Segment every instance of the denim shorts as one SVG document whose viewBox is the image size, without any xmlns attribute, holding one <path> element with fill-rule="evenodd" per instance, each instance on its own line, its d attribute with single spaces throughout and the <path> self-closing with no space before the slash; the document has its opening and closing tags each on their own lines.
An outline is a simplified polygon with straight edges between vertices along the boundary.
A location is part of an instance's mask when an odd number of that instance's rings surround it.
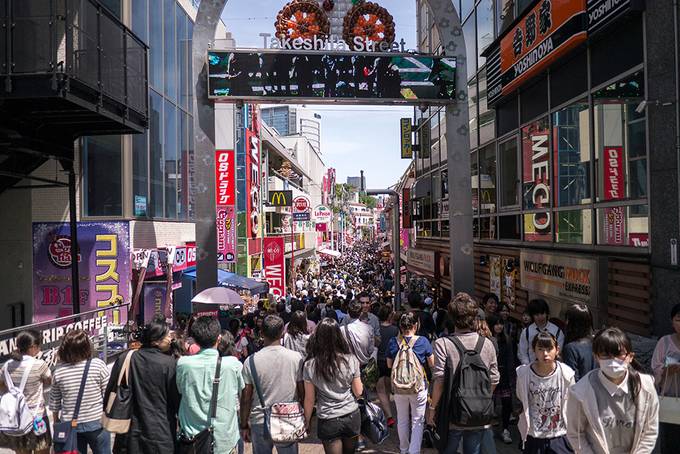
<svg viewBox="0 0 680 454">
<path fill-rule="evenodd" d="M 319 419 L 318 421 L 317 434 L 319 439 L 326 442 L 342 438 L 350 438 L 358 436 L 361 430 L 361 418 L 359 408 L 353 412 L 340 417 L 328 419 Z"/>
</svg>

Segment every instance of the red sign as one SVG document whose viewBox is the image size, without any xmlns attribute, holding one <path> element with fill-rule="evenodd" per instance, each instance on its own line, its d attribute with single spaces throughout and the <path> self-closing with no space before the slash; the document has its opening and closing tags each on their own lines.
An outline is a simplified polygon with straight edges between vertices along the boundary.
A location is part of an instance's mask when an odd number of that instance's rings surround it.
<svg viewBox="0 0 680 454">
<path fill-rule="evenodd" d="M 216 150 L 215 178 L 216 188 L 216 205 L 226 206 L 235 204 L 235 155 L 234 150 Z"/>
<path fill-rule="evenodd" d="M 603 184 L 604 182 L 604 200 L 616 200 L 624 198 L 624 178 L 623 155 L 623 148 L 619 146 L 614 147 L 604 147 L 603 154 L 604 166 Z M 613 208 L 606 208 L 604 212 L 604 236 L 605 244 L 612 245 L 625 245 L 625 230 L 626 224 L 624 207 L 615 207 Z"/>
<path fill-rule="evenodd" d="M 310 201 L 307 197 L 303 196 L 299 196 L 294 199 L 293 204 L 294 211 L 300 213 L 304 213 L 309 211 L 310 209 Z"/>
<path fill-rule="evenodd" d="M 250 117 L 250 124 L 246 131 L 246 189 L 247 199 L 246 206 L 247 228 L 247 238 L 256 238 L 260 229 L 260 182 L 261 178 L 260 171 L 260 143 L 259 132 L 260 128 L 256 105 L 249 105 Z"/>
<path fill-rule="evenodd" d="M 186 243 L 187 259 L 187 267 L 192 267 L 196 266 L 196 247 L 195 243 L 191 242 L 192 243 Z"/>
<path fill-rule="evenodd" d="M 523 188 L 525 209 L 545 209 L 549 211 L 528 214 L 529 219 L 525 219 L 525 241 L 551 241 L 550 191 L 550 165 L 549 134 L 548 130 L 542 129 L 541 123 L 535 123 L 526 127 L 522 135 L 523 165 Z"/>
<path fill-rule="evenodd" d="M 217 255 L 218 263 L 236 263 L 236 257 L 237 246 L 236 235 L 236 213 L 234 205 L 230 206 L 218 206 L 216 220 L 217 242 Z"/>
<path fill-rule="evenodd" d="M 278 298 L 285 296 L 285 260 L 284 256 L 285 252 L 284 237 L 264 237 L 263 253 L 265 277 L 269 285 L 271 294 Z"/>
<path fill-rule="evenodd" d="M 648 233 L 629 233 L 629 245 L 635 247 L 649 247 Z"/>
</svg>

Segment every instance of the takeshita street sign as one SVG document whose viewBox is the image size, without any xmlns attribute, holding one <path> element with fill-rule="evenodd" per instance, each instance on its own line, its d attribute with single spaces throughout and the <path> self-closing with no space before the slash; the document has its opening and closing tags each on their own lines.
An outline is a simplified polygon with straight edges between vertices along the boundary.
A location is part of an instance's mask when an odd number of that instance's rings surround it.
<svg viewBox="0 0 680 454">
<path fill-rule="evenodd" d="M 217 101 L 233 102 L 238 101 L 318 103 L 332 101 L 337 103 L 354 104 L 378 103 L 389 104 L 447 104 L 457 101 L 455 88 L 457 68 L 455 57 L 400 53 L 325 52 L 309 51 L 242 50 L 210 50 L 208 54 L 208 96 Z"/>
</svg>

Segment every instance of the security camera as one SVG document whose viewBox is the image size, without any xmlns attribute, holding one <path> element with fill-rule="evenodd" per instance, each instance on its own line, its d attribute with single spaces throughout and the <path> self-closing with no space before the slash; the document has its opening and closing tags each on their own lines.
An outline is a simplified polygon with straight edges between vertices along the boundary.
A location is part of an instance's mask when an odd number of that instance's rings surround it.
<svg viewBox="0 0 680 454">
<path fill-rule="evenodd" d="M 420 104 L 418 107 L 421 112 L 424 113 L 428 110 L 429 106 L 430 105 L 424 104 Z"/>
<path fill-rule="evenodd" d="M 639 114 L 642 114 L 645 109 L 647 105 L 647 100 L 642 100 L 635 109 L 635 112 Z"/>
</svg>

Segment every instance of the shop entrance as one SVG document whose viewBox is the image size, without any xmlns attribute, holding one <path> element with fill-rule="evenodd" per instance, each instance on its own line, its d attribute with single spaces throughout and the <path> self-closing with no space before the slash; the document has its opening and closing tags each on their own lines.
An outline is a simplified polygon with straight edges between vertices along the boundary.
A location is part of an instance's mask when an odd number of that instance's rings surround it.
<svg viewBox="0 0 680 454">
<path fill-rule="evenodd" d="M 435 96 L 417 97 L 424 86 L 433 82 L 418 55 L 403 54 L 399 43 L 394 42 L 394 26 L 388 13 L 377 4 L 370 2 L 352 2 L 358 13 L 354 17 L 364 19 L 341 37 L 352 53 L 337 53 L 337 41 L 329 39 L 330 22 L 316 1 L 292 1 L 277 15 L 276 42 L 269 41 L 276 50 L 249 51 L 237 50 L 225 52 L 211 50 L 206 61 L 206 55 L 227 0 L 201 1 L 195 22 L 192 47 L 195 86 L 194 113 L 195 174 L 203 189 L 196 195 L 197 291 L 217 285 L 217 267 L 215 204 L 214 177 L 215 132 L 214 127 L 215 102 L 313 102 L 322 104 L 409 105 L 426 106 L 434 102 L 446 105 L 447 152 L 450 169 L 448 173 L 450 230 L 455 232 L 450 239 L 451 288 L 455 292 L 461 291 L 472 292 L 474 285 L 471 193 L 469 189 L 470 168 L 468 128 L 467 89 L 465 76 L 454 77 L 452 96 Z M 422 56 L 428 60 L 445 58 L 454 65 L 454 73 L 466 75 L 466 50 L 460 19 L 452 1 L 426 0 L 442 43 L 444 57 Z M 348 89 L 352 76 L 371 73 L 371 67 L 379 71 L 375 79 L 355 81 L 355 88 L 364 89 L 361 94 Z M 427 76 L 418 84 L 397 86 L 397 74 Z M 403 71 L 399 63 L 414 66 Z M 338 81 L 329 80 L 327 74 L 338 77 Z M 440 72 L 437 86 L 443 86 Z M 320 74 L 335 65 L 337 69 Z M 292 20 L 298 25 L 293 28 L 289 26 Z M 268 67 L 269 78 L 263 77 Z"/>
</svg>

